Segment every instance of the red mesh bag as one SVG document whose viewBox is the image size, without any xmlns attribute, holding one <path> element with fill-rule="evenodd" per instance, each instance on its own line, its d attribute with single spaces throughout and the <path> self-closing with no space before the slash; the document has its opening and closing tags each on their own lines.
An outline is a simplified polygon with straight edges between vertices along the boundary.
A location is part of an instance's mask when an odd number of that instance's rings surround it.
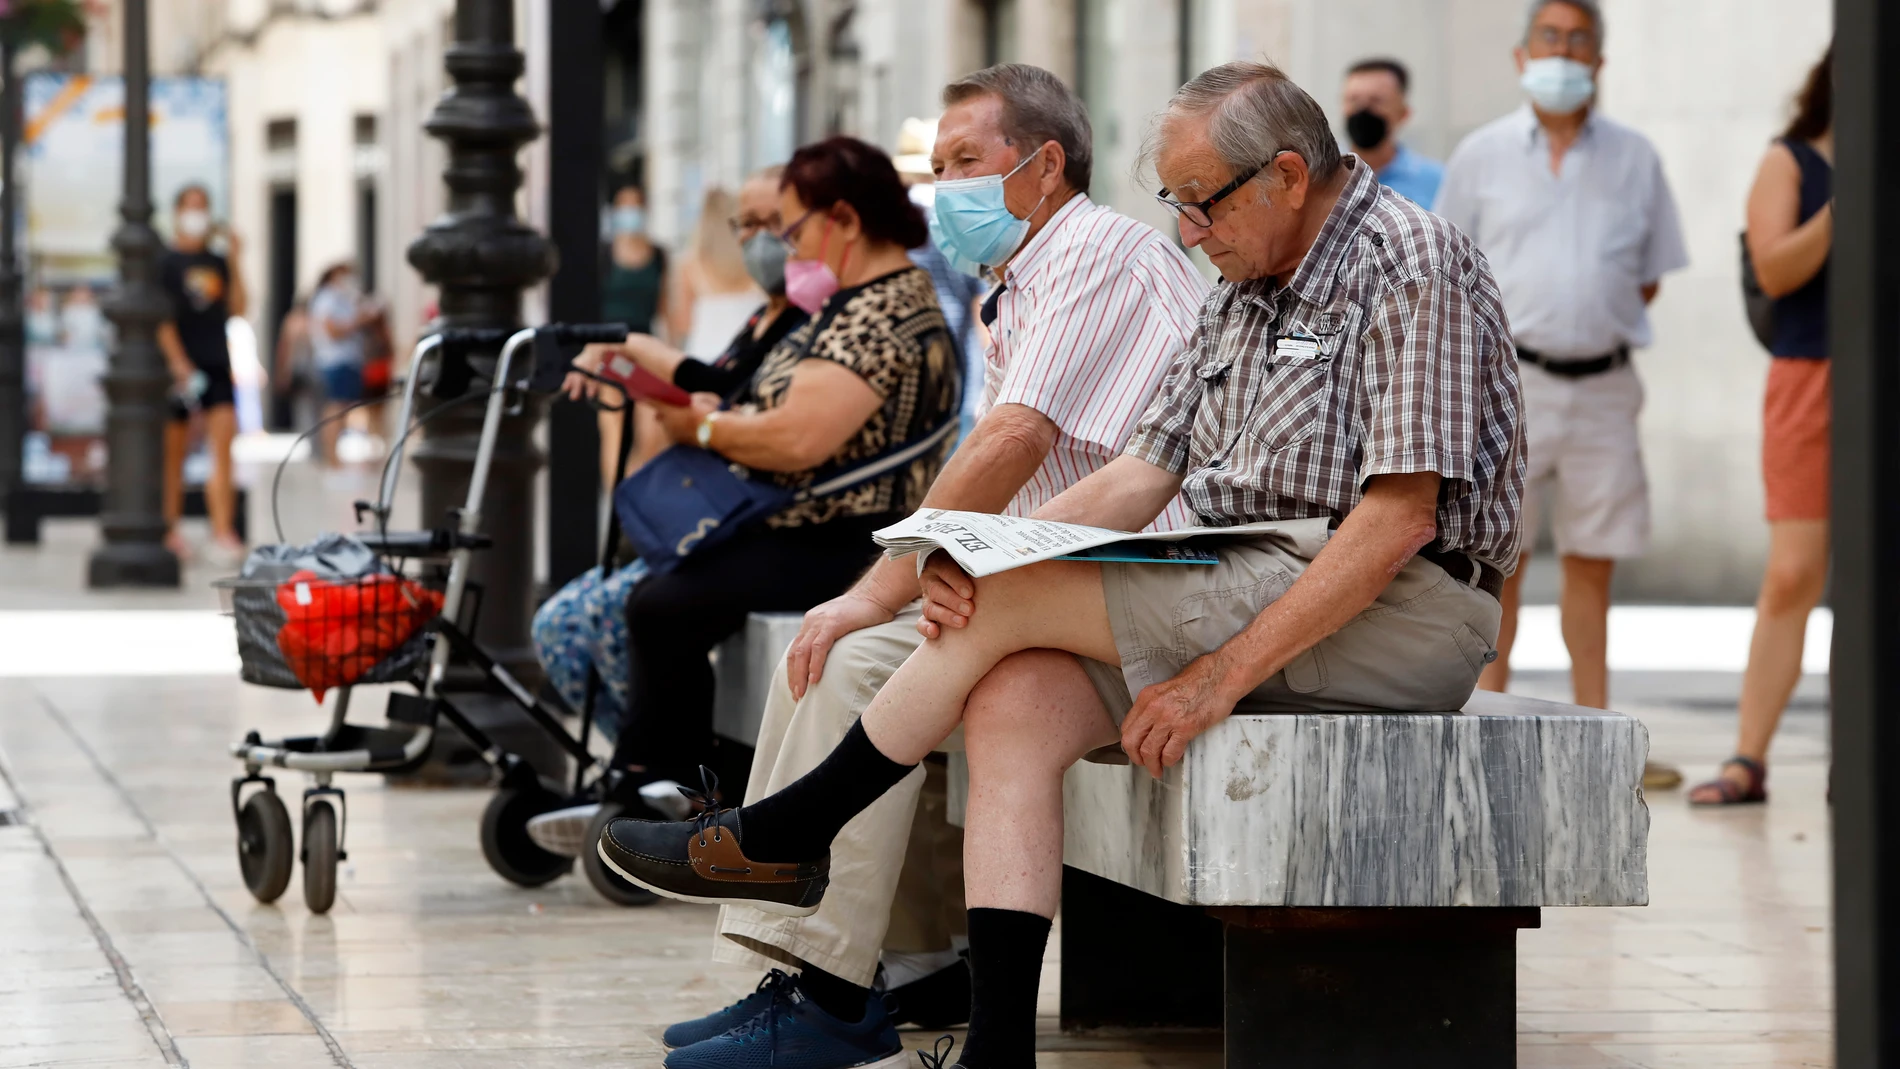
<svg viewBox="0 0 1900 1069">
<path fill-rule="evenodd" d="M 299 570 L 277 588 L 276 599 L 286 618 L 277 635 L 277 644 L 293 674 L 321 703 L 328 689 L 353 684 L 396 651 L 441 611 L 443 596 L 401 576 L 382 574 L 347 580 L 324 580 L 309 570 Z"/>
</svg>

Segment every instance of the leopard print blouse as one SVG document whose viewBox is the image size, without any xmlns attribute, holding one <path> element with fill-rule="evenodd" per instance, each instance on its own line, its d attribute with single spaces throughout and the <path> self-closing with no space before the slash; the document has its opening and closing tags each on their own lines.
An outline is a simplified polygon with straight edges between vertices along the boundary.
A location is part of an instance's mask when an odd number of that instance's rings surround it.
<svg viewBox="0 0 1900 1069">
<path fill-rule="evenodd" d="M 795 367 L 805 359 L 831 360 L 857 373 L 885 402 L 836 453 L 817 469 L 788 474 L 753 473 L 792 489 L 930 434 L 958 412 L 962 389 L 961 367 L 929 274 L 912 266 L 835 293 L 814 317 L 794 331 L 765 358 L 753 381 L 754 411 L 770 410 L 784 403 Z M 941 469 L 953 443 L 947 440 L 942 447 L 885 476 L 829 497 L 795 504 L 769 519 L 771 526 L 786 527 L 829 522 L 844 517 L 907 514 L 920 507 L 926 490 Z"/>
</svg>

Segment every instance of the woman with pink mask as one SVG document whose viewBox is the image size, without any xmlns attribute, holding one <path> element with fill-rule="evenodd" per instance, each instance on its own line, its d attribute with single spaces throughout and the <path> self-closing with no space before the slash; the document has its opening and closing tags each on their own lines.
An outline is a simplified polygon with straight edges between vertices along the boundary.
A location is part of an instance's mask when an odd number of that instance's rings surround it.
<svg viewBox="0 0 1900 1069">
<path fill-rule="evenodd" d="M 811 317 L 769 352 L 746 387 L 730 400 L 695 392 L 690 405 L 652 405 L 671 442 L 713 452 L 759 477 L 795 489 L 904 445 L 924 440 L 957 417 L 961 393 L 960 363 L 928 274 L 911 263 L 906 252 L 928 240 L 928 227 L 884 152 L 854 138 L 836 137 L 800 149 L 784 168 L 778 191 L 785 297 Z M 616 745 L 615 766 L 632 772 L 631 786 L 669 780 L 693 782 L 712 745 L 713 675 L 706 655 L 755 611 L 802 611 L 843 591 L 878 553 L 870 533 L 916 511 L 950 450 L 947 436 L 942 445 L 877 478 L 831 495 L 802 501 L 636 585 L 627 601 L 631 672 L 627 719 Z M 594 369 L 605 354 L 595 349 L 576 363 Z M 570 382 L 576 391 L 595 385 L 578 377 Z"/>
</svg>

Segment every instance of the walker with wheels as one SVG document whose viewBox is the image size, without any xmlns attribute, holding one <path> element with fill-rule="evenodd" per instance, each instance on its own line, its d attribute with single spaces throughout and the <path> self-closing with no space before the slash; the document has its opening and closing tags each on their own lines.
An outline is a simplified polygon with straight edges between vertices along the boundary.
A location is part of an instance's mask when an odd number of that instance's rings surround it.
<svg viewBox="0 0 1900 1069">
<path fill-rule="evenodd" d="M 265 741 L 253 730 L 230 749 L 245 769 L 231 784 L 239 863 L 246 885 L 259 902 L 274 902 L 288 888 L 295 860 L 303 861 L 303 895 L 310 911 L 322 914 L 335 903 L 337 864 L 346 859 L 346 795 L 332 780 L 338 772 L 403 773 L 426 761 L 440 718 L 452 724 L 499 774 L 499 787 L 482 815 L 480 838 L 484 857 L 498 874 L 523 888 L 544 885 L 571 870 L 574 859 L 542 850 L 526 833 L 528 819 L 579 800 L 597 800 L 612 787 L 589 747 L 592 708 L 582 710 L 578 736 L 564 726 L 565 706 L 539 697 L 473 639 L 481 598 L 469 575 L 473 553 L 491 544 L 481 532 L 481 507 L 502 418 L 518 409 L 523 391 L 553 391 L 567 370 L 562 347 L 624 340 L 624 324 L 554 325 L 518 330 L 447 330 L 422 338 L 414 351 L 400 409 L 401 433 L 385 460 L 376 503 L 357 502 L 358 521 L 374 521 L 353 536 L 327 535 L 306 547 L 261 546 L 246 563 L 245 574 L 216 582 L 237 625 L 244 680 L 267 686 L 337 692 L 324 734 Z M 487 402 L 465 503 L 435 530 L 388 531 L 404 444 L 416 428 L 451 406 L 479 400 Z M 501 749 L 457 708 L 442 686 L 451 665 L 473 667 L 490 690 L 508 696 L 576 762 L 572 786 L 548 782 L 519 756 Z M 389 692 L 383 727 L 348 722 L 353 688 L 368 683 L 403 683 L 415 690 Z M 301 852 L 295 850 L 290 815 L 267 768 L 309 772 L 314 783 L 301 794 Z M 652 901 L 643 891 L 589 870 L 590 881 L 611 901 L 632 906 Z M 417 419 L 417 390 L 426 378 L 438 405 Z M 524 375 L 516 356 L 531 343 L 535 352 Z M 501 346 L 489 375 L 481 355 Z M 491 384 L 477 393 L 468 388 L 483 377 Z M 612 562 L 612 529 L 602 563 Z"/>
</svg>

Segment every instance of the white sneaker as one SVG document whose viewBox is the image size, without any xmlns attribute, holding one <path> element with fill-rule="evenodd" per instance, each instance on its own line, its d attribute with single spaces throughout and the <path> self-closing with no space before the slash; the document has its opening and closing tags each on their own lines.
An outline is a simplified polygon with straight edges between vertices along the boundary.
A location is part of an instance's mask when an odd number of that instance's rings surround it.
<svg viewBox="0 0 1900 1069">
<path fill-rule="evenodd" d="M 578 857 L 586 847 L 585 832 L 601 808 L 597 802 L 550 811 L 531 818 L 525 826 L 530 839 L 543 850 L 564 857 Z"/>
<path fill-rule="evenodd" d="M 683 821 L 693 816 L 696 807 L 681 792 L 681 784 L 672 780 L 659 780 L 638 788 L 639 795 L 647 805 L 672 821 Z"/>
</svg>

